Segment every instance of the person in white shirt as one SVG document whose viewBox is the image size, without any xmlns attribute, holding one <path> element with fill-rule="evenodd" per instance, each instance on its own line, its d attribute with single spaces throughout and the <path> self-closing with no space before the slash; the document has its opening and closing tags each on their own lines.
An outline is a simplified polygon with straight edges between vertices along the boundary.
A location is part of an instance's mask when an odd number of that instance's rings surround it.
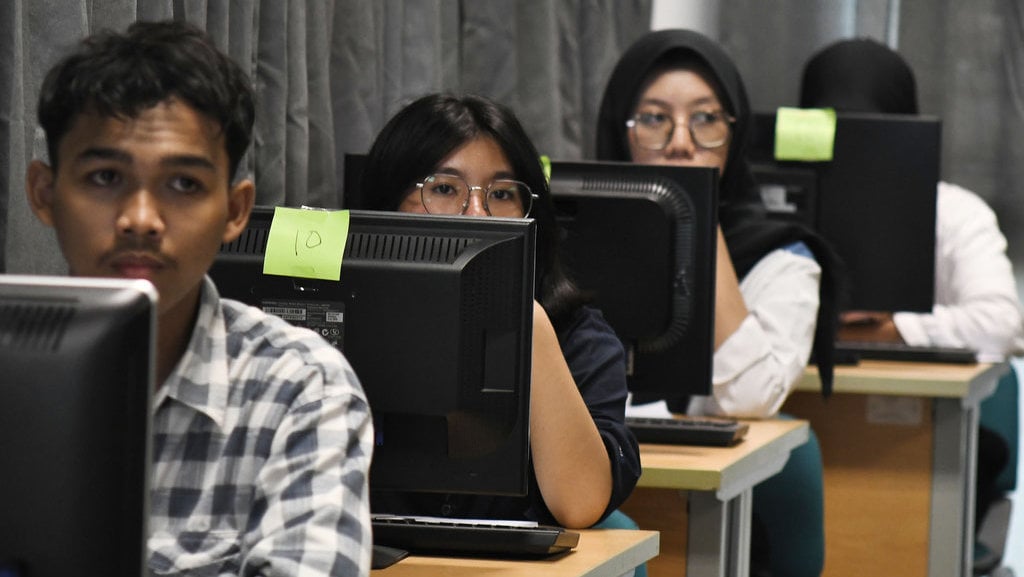
<svg viewBox="0 0 1024 577">
<path fill-rule="evenodd" d="M 999 361 L 1024 353 L 1024 325 L 1012 265 L 1006 253 L 1007 242 L 998 225 L 996 215 L 980 196 L 964 188 L 947 182 L 939 182 L 937 188 L 935 272 L 935 302 L 931 313 L 856 311 L 844 313 L 839 338 L 854 341 L 893 341 L 922 346 L 949 346 L 976 350 L 980 361 Z M 912 69 L 899 53 L 870 38 L 841 40 L 820 50 L 806 64 L 803 72 L 800 106 L 805 107 L 829 107 L 841 111 L 914 115 L 918 113 L 915 78 Z M 982 519 L 995 494 L 994 482 L 1009 460 L 1007 444 L 995 433 L 982 426 L 979 430 L 976 519 Z"/>
<path fill-rule="evenodd" d="M 898 312 L 893 315 L 893 322 L 902 340 L 912 345 L 935 345 L 976 349 L 980 361 L 999 361 L 1024 352 L 1024 323 L 1019 309 L 1016 283 L 1011 263 L 1006 253 L 1007 241 L 999 228 L 995 212 L 976 194 L 955 184 L 940 181 L 938 185 L 936 233 L 935 306 L 930 314 Z"/>
</svg>

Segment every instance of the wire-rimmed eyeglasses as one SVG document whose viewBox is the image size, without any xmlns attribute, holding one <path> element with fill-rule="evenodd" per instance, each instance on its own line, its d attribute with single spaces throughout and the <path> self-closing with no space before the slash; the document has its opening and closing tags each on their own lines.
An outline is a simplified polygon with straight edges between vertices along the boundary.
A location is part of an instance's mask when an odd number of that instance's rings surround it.
<svg viewBox="0 0 1024 577">
<path fill-rule="evenodd" d="M 643 149 L 659 151 L 667 147 L 673 136 L 676 126 L 675 119 L 666 111 L 640 111 L 626 122 L 636 145 Z M 686 125 L 694 144 L 703 149 L 712 149 L 720 147 L 730 141 L 731 125 L 736 120 L 723 111 L 697 111 L 687 116 Z"/>
<path fill-rule="evenodd" d="M 483 206 L 488 215 L 504 217 L 525 217 L 529 215 L 535 195 L 524 182 L 508 179 L 495 179 L 485 187 L 469 185 L 461 176 L 439 173 L 428 176 L 415 186 L 420 190 L 421 202 L 426 212 L 432 214 L 463 215 L 469 207 L 472 190 L 484 191 Z"/>
</svg>

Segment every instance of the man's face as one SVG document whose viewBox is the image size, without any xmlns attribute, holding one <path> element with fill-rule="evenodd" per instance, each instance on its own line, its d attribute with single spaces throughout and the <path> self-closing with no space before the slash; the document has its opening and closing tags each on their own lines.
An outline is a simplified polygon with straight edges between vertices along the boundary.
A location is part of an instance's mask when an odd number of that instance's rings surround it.
<svg viewBox="0 0 1024 577">
<path fill-rule="evenodd" d="M 190 315 L 196 305 L 201 281 L 223 242 L 230 242 L 243 230 L 253 203 L 253 184 L 248 180 L 229 186 L 229 161 L 219 124 L 174 98 L 143 111 L 134 119 L 102 117 L 92 113 L 79 115 L 58 145 L 58 170 L 35 160 L 29 167 L 27 183 L 29 202 L 42 222 L 56 229 L 57 238 L 72 275 L 149 279 L 159 291 L 161 316 L 170 312 Z"/>
</svg>

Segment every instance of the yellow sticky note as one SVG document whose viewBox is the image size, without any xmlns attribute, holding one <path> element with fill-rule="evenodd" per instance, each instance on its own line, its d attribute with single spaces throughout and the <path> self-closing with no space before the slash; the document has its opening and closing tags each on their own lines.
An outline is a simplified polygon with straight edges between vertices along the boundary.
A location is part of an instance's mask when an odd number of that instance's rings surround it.
<svg viewBox="0 0 1024 577">
<path fill-rule="evenodd" d="M 551 167 L 551 163 L 550 158 L 546 155 L 541 155 L 540 158 L 544 175 L 547 182 L 550 183 Z"/>
<path fill-rule="evenodd" d="M 782 107 L 777 110 L 776 117 L 774 154 L 777 160 L 805 161 L 832 161 L 836 129 L 836 112 L 832 109 L 806 109 Z"/>
<path fill-rule="evenodd" d="M 341 265 L 349 228 L 349 211 L 332 211 L 276 207 L 271 226 L 265 256 L 263 273 L 267 274 L 338 281 L 340 277 Z"/>
</svg>

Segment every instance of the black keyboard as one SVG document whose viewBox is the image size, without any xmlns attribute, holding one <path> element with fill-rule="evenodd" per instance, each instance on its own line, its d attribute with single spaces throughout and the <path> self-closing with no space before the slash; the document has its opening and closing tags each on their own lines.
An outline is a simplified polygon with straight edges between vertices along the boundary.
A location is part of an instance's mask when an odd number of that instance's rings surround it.
<svg viewBox="0 0 1024 577">
<path fill-rule="evenodd" d="M 639 442 L 684 445 L 729 446 L 737 443 L 744 437 L 749 427 L 746 423 L 728 417 L 694 416 L 682 416 L 678 417 L 626 417 L 626 423 Z"/>
<path fill-rule="evenodd" d="M 860 360 L 884 360 L 941 363 L 960 364 L 976 364 L 976 351 L 959 348 L 931 346 L 923 347 L 894 342 L 863 342 L 843 341 L 835 343 L 835 357 L 837 364 L 855 364 Z"/>
<path fill-rule="evenodd" d="M 373 544 L 402 549 L 421 555 L 479 556 L 501 558 L 541 558 L 568 551 L 576 547 L 580 537 L 580 533 L 559 527 L 543 525 L 509 524 L 498 521 L 470 521 L 455 519 L 412 517 L 385 515 L 372 515 Z"/>
</svg>

